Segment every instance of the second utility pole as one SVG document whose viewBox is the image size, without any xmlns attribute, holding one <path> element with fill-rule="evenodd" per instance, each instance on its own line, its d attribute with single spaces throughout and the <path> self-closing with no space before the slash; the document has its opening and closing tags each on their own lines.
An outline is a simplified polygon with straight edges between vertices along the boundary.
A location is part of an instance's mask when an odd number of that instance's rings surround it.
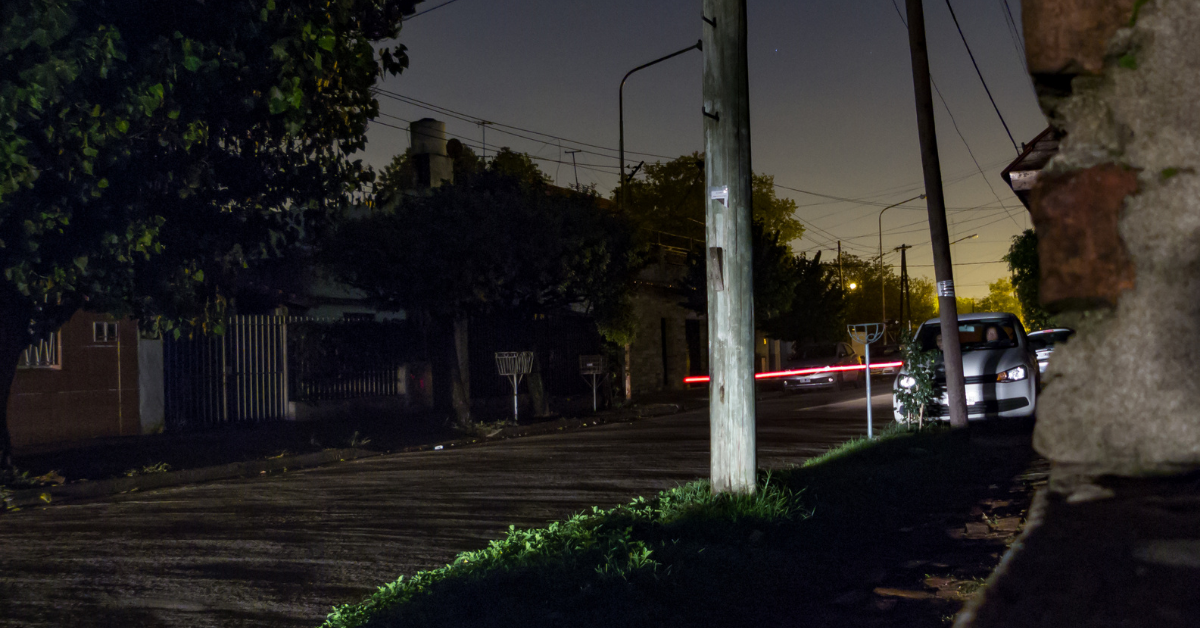
<svg viewBox="0 0 1200 628">
<path fill-rule="evenodd" d="M 751 146 L 749 107 L 746 0 L 703 0 L 703 120 L 705 137 L 706 213 L 708 321 L 710 356 L 710 420 L 711 484 L 713 493 L 753 494 L 756 488 L 756 409 L 754 367 L 754 321 L 751 234 Z"/>
<path fill-rule="evenodd" d="M 961 351 L 949 240 L 937 145 L 922 0 L 906 0 L 917 118 L 927 200 L 928 216 L 934 261 L 949 408 L 950 423 L 953 428 L 964 428 L 968 425 Z"/>
</svg>

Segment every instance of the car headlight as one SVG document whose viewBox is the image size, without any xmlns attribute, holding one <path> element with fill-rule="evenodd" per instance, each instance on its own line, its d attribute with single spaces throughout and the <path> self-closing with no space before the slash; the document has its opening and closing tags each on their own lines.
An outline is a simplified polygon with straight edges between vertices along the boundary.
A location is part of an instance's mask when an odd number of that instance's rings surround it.
<svg viewBox="0 0 1200 628">
<path fill-rule="evenodd" d="M 916 379 L 910 375 L 906 375 L 901 377 L 898 381 L 899 386 L 906 389 L 912 388 L 916 383 Z"/>
<path fill-rule="evenodd" d="M 998 374 L 997 377 L 997 382 L 1011 382 L 1020 381 L 1026 379 L 1028 375 L 1028 369 L 1024 366 L 1018 366 Z"/>
</svg>

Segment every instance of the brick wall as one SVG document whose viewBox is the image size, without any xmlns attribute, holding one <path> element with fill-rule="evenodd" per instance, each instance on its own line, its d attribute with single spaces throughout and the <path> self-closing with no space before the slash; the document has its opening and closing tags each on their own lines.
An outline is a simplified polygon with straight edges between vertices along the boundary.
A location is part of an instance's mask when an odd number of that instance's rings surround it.
<svg viewBox="0 0 1200 628">
<path fill-rule="evenodd" d="M 61 338 L 60 368 L 18 369 L 13 382 L 7 410 L 9 430 L 16 448 L 110 436 L 140 434 L 138 371 L 138 332 L 136 323 L 128 319 L 117 321 L 116 339 L 96 341 L 92 325 L 97 322 L 113 322 L 112 318 L 105 315 L 79 312 L 59 330 Z"/>
</svg>

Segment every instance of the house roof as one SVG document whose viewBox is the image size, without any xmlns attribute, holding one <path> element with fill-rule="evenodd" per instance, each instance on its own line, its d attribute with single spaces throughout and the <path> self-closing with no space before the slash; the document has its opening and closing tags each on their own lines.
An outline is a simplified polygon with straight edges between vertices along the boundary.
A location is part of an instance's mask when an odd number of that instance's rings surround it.
<svg viewBox="0 0 1200 628">
<path fill-rule="evenodd" d="M 1023 150 L 1018 158 L 1007 166 L 1001 173 L 1002 177 L 1022 203 L 1029 209 L 1031 191 L 1038 178 L 1039 174 L 1046 165 L 1058 152 L 1061 141 L 1066 134 L 1052 127 L 1049 127 L 1024 146 Z"/>
</svg>

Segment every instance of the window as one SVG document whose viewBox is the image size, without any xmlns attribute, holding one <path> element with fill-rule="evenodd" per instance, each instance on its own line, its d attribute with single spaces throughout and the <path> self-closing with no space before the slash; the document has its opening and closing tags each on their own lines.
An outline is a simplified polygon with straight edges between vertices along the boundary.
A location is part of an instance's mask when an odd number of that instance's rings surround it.
<svg viewBox="0 0 1200 628">
<path fill-rule="evenodd" d="M 117 322 L 93 322 L 93 340 L 97 343 L 111 343 L 117 341 Z"/>
<path fill-rule="evenodd" d="M 959 321 L 960 350 L 966 351 L 1017 347 L 1017 332 L 1012 319 L 991 319 L 985 320 Z M 941 349 L 937 344 L 940 340 L 941 332 L 940 323 L 923 325 L 919 333 L 919 340 L 925 350 Z"/>
<path fill-rule="evenodd" d="M 373 322 L 376 316 L 372 313 L 355 313 L 347 312 L 343 314 L 343 320 L 349 322 Z"/>
<path fill-rule="evenodd" d="M 61 369 L 61 355 L 60 338 L 58 332 L 52 332 L 33 343 L 22 352 L 17 365 L 19 369 Z"/>
</svg>

